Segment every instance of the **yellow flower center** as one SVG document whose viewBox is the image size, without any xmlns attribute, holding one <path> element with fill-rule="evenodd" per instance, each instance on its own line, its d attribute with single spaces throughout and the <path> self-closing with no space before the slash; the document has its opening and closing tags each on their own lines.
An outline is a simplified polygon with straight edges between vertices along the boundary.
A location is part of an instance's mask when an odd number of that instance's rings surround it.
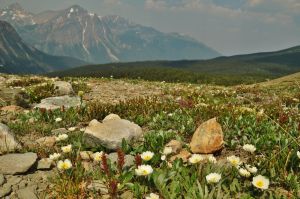
<svg viewBox="0 0 300 199">
<path fill-rule="evenodd" d="M 149 174 L 148 173 L 147 170 L 142 170 L 142 174 L 145 175 Z"/>
<path fill-rule="evenodd" d="M 260 181 L 256 182 L 257 187 L 262 188 L 264 185 L 263 181 Z"/>
</svg>

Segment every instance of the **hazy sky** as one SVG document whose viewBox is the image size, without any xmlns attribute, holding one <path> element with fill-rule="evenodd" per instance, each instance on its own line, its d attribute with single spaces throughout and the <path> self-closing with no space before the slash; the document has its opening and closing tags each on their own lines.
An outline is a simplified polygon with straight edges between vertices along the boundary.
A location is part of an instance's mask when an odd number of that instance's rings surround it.
<svg viewBox="0 0 300 199">
<path fill-rule="evenodd" d="M 34 13 L 46 10 L 53 10 L 66 8 L 74 4 L 78 4 L 92 12 L 102 15 L 115 14 L 120 15 L 134 22 L 153 27 L 164 32 L 177 32 L 189 35 L 226 55 L 276 50 L 298 45 L 300 45 L 300 0 L 0 0 L 0 7 L 5 7 L 9 4 L 18 1 L 26 9 Z"/>
</svg>

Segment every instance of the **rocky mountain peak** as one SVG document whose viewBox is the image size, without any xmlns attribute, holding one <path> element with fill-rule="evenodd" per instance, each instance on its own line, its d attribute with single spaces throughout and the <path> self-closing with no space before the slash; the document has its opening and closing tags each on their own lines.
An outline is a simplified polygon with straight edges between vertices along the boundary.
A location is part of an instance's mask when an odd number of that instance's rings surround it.
<svg viewBox="0 0 300 199">
<path fill-rule="evenodd" d="M 20 4 L 18 3 L 14 3 L 8 6 L 9 11 L 10 10 L 17 11 L 24 11 L 24 10 Z"/>
</svg>

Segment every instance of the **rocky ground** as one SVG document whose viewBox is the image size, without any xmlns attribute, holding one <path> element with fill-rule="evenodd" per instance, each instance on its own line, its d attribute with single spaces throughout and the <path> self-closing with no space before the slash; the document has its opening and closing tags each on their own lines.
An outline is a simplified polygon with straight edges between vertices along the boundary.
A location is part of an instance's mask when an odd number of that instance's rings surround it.
<svg viewBox="0 0 300 199">
<path fill-rule="evenodd" d="M 262 165 L 266 167 L 257 169 L 271 178 L 274 182 L 269 191 L 283 198 L 299 197 L 298 179 L 291 180 L 288 185 L 282 182 L 283 176 L 299 174 L 296 151 L 298 147 L 300 125 L 299 112 L 300 87 L 295 84 L 285 85 L 284 89 L 268 88 L 268 84 L 230 87 L 204 85 L 174 84 L 162 82 L 149 82 L 138 80 L 91 79 L 82 78 L 70 79 L 49 78 L 36 76 L 17 76 L 0 74 L 0 198 L 32 199 L 37 198 L 147 198 L 151 191 L 163 198 L 205 198 L 200 189 L 196 195 L 187 196 L 191 192 L 173 183 L 181 181 L 168 173 L 168 168 L 172 168 L 181 176 L 193 176 L 182 171 L 201 173 L 189 165 L 202 161 L 206 164 L 211 164 L 208 171 L 223 172 L 226 177 L 222 182 L 225 188 L 218 193 L 208 184 L 212 198 L 228 198 L 228 195 L 238 198 L 242 195 L 257 198 L 269 198 L 269 192 L 258 192 L 251 187 L 250 181 L 238 171 L 232 172 L 228 164 L 228 157 L 235 158 L 245 167 L 247 162 L 256 166 Z M 151 163 L 156 173 L 148 182 L 134 178 L 138 158 L 146 151 L 155 152 Z M 108 159 L 110 170 L 116 177 L 110 178 L 103 167 L 103 153 Z M 198 181 L 188 185 L 188 181 L 192 182 L 195 178 L 183 181 L 184 188 L 194 186 L 198 183 L 205 184 L 201 179 L 201 174 Z M 250 144 L 256 149 L 249 153 L 249 149 L 245 150 L 243 146 Z M 114 195 L 112 188 L 115 181 L 117 182 L 117 195 Z M 231 188 L 231 182 L 240 181 L 236 189 Z M 169 179 L 162 184 L 160 175 Z M 285 171 L 278 169 L 283 168 L 281 162 L 285 163 Z M 278 133 L 281 133 L 280 140 L 276 139 Z M 62 162 L 63 166 L 59 166 L 64 159 L 71 163 Z M 248 170 L 249 176 L 254 177 L 256 172 L 250 174 Z M 289 141 L 289 145 L 281 144 Z M 268 158 L 270 151 L 273 155 Z M 269 163 L 277 159 L 276 163 Z M 177 194 L 173 186 L 177 187 Z M 149 162 L 143 159 L 144 163 Z M 119 168 L 120 163 L 122 172 Z"/>
</svg>

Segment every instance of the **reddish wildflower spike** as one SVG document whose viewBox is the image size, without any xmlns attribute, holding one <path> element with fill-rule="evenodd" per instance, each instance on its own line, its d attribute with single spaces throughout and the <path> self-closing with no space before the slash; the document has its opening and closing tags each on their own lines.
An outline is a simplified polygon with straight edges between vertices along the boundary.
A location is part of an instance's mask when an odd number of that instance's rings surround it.
<svg viewBox="0 0 300 199">
<path fill-rule="evenodd" d="M 101 158 L 102 159 L 101 164 L 102 162 L 102 169 L 104 173 L 108 176 L 110 176 L 109 167 L 108 166 L 106 154 L 103 154 Z"/>
<path fill-rule="evenodd" d="M 135 161 L 136 167 L 140 166 L 142 163 L 142 159 L 140 155 L 138 153 L 135 157 Z"/>
<path fill-rule="evenodd" d="M 120 149 L 117 149 L 118 159 L 117 165 L 120 173 L 122 172 L 123 167 L 125 163 L 125 156 L 124 152 Z"/>
</svg>

